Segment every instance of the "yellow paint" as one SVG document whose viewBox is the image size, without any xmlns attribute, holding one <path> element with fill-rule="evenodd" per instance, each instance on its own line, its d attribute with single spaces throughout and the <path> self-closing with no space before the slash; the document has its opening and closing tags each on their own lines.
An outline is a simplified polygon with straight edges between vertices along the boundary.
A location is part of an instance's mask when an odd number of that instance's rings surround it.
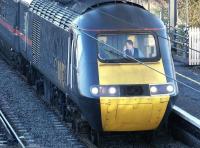
<svg viewBox="0 0 200 148">
<path fill-rule="evenodd" d="M 160 123 L 161 119 L 162 119 L 166 109 L 169 100 L 169 96 L 163 96 L 161 97 L 121 97 L 117 98 L 109 97 L 101 97 L 101 111 L 103 130 L 106 131 L 140 131 L 151 130 L 157 128 Z M 161 102 L 161 98 L 166 100 Z"/>
<path fill-rule="evenodd" d="M 139 131 L 150 130 L 154 129 L 158 127 L 162 119 L 166 109 L 169 100 L 169 96 L 147 96 L 143 97 L 101 97 L 100 100 L 101 107 L 102 125 L 104 131 Z M 121 85 L 132 84 L 162 84 L 166 83 L 166 78 L 160 74 L 142 65 L 134 63 L 130 64 L 106 64 L 98 62 L 99 70 L 99 77 L 100 85 L 116 85 L 123 84 Z M 164 71 L 162 60 L 156 63 L 148 63 L 148 65 L 154 68 L 163 73 Z"/>
<path fill-rule="evenodd" d="M 100 85 L 109 85 L 114 84 L 112 85 L 119 84 L 148 84 L 152 83 L 152 84 L 156 83 L 155 84 L 161 83 L 160 84 L 166 83 L 166 78 L 162 75 L 155 71 L 143 65 L 134 63 L 130 64 L 107 64 L 98 62 L 99 72 L 99 77 Z M 150 66 L 155 69 L 163 73 L 164 73 L 164 69 L 163 67 L 162 60 L 157 63 L 149 63 L 148 66 Z"/>
</svg>

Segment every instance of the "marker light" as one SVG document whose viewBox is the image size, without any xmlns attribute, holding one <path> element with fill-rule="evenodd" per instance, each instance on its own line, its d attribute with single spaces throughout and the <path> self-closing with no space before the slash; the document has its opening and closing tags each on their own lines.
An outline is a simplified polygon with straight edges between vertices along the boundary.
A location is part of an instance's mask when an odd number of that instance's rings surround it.
<svg viewBox="0 0 200 148">
<path fill-rule="evenodd" d="M 150 85 L 150 94 L 153 95 L 175 95 L 176 94 L 175 87 L 173 83 L 168 83 L 166 84 L 156 84 Z"/>
<path fill-rule="evenodd" d="M 170 93 L 171 93 L 175 90 L 174 89 L 173 85 L 168 85 L 166 88 L 166 90 Z"/>
<path fill-rule="evenodd" d="M 156 86 L 151 86 L 150 89 L 151 93 L 156 93 L 158 90 Z"/>
<path fill-rule="evenodd" d="M 108 91 L 110 95 L 111 94 L 112 95 L 116 94 L 117 90 L 115 87 L 110 87 Z"/>
<path fill-rule="evenodd" d="M 99 91 L 98 87 L 93 87 L 91 89 L 91 93 L 94 95 L 96 95 L 100 92 Z"/>
<path fill-rule="evenodd" d="M 104 85 L 98 85 L 94 86 L 91 86 L 90 90 L 91 94 L 97 97 L 111 97 L 120 96 L 120 88 L 118 86 Z"/>
</svg>

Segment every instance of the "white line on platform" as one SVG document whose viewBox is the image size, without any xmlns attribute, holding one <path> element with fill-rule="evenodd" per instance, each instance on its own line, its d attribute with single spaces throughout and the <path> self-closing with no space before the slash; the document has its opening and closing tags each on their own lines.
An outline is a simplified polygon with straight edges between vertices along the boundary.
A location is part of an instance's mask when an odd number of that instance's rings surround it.
<svg viewBox="0 0 200 148">
<path fill-rule="evenodd" d="M 180 73 L 176 72 L 176 74 L 182 77 L 195 83 L 199 85 L 200 85 L 200 82 L 197 81 L 191 78 L 184 75 Z"/>
<path fill-rule="evenodd" d="M 200 120 L 197 118 L 193 116 L 187 112 L 177 106 L 173 106 L 173 110 L 181 117 L 190 123 L 195 126 L 199 129 L 200 129 Z"/>
</svg>

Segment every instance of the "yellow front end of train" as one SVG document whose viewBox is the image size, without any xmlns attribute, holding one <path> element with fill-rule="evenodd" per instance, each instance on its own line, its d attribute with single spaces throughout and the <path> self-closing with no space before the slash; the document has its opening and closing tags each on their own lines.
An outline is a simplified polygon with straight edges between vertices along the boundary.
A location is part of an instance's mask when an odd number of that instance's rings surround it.
<svg viewBox="0 0 200 148">
<path fill-rule="evenodd" d="M 169 100 L 169 95 L 163 95 L 157 96 L 151 96 L 117 97 L 100 97 L 102 124 L 104 131 L 134 131 L 151 130 L 157 128 L 162 120 L 166 110 Z M 124 84 L 122 85 L 131 84 L 166 84 L 166 77 L 158 73 L 143 65 L 137 63 L 127 64 L 111 64 L 98 62 L 99 73 L 99 77 L 100 85 L 115 85 Z M 163 73 L 164 73 L 164 69 L 163 64 L 161 59 L 159 62 L 152 63 L 148 63 L 148 67 L 149 66 Z"/>
<path fill-rule="evenodd" d="M 161 53 L 157 37 L 152 33 L 146 32 L 140 33 L 107 33 L 98 36 L 98 60 L 97 58 L 99 84 L 91 87 L 91 93 L 100 99 L 101 120 L 103 131 L 143 131 L 156 129 L 160 124 L 164 116 L 170 100 L 170 96 L 174 95 L 176 91 L 175 85 L 166 75 L 167 65 L 165 56 L 167 55 Z"/>
</svg>

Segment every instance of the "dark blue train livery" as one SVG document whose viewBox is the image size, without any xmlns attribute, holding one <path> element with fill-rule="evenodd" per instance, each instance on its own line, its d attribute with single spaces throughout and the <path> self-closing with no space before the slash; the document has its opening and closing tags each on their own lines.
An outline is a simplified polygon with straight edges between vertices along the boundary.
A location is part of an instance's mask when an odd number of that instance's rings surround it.
<svg viewBox="0 0 200 148">
<path fill-rule="evenodd" d="M 161 20 L 139 5 L 121 0 L 31 0 L 0 0 L 0 47 L 5 56 L 9 57 L 27 78 L 31 85 L 35 85 L 38 92 L 44 100 L 56 106 L 61 112 L 62 117 L 68 120 L 75 122 L 75 126 L 82 126 L 89 122 L 91 129 L 104 132 L 113 131 L 142 131 L 153 130 L 157 128 L 170 110 L 176 98 L 178 93 L 173 62 L 171 56 L 171 51 L 170 43 L 164 38 L 168 38 L 165 27 Z M 137 47 L 138 56 L 132 58 L 124 54 L 126 49 L 130 47 L 136 49 Z"/>
</svg>

